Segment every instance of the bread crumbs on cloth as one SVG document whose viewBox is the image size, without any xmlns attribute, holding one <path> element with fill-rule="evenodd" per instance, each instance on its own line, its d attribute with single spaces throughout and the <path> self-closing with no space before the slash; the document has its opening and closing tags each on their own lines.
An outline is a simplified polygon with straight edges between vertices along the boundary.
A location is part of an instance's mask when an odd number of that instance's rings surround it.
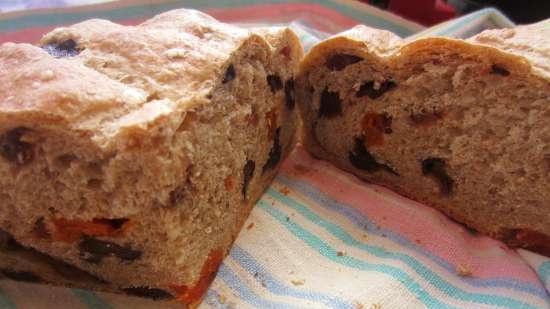
<svg viewBox="0 0 550 309">
<path fill-rule="evenodd" d="M 466 264 L 458 264 L 456 267 L 456 271 L 459 276 L 466 277 L 471 277 L 472 275 L 472 273 L 470 267 Z"/>
<path fill-rule="evenodd" d="M 305 280 L 301 279 L 296 279 L 298 280 L 291 280 L 291 283 L 296 286 L 300 286 L 305 284 Z"/>
<path fill-rule="evenodd" d="M 279 191 L 281 193 L 286 196 L 290 193 L 290 189 L 286 187 L 282 187 Z"/>
</svg>

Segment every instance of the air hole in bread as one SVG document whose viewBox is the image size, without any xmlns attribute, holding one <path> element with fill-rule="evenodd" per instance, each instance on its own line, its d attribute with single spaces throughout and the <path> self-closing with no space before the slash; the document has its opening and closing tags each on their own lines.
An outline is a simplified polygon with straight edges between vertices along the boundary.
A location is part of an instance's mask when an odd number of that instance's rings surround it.
<svg viewBox="0 0 550 309">
<path fill-rule="evenodd" d="M 285 96 L 285 102 L 286 106 L 289 110 L 293 110 L 295 103 L 295 92 L 294 79 L 291 78 L 285 82 L 284 88 Z"/>
<path fill-rule="evenodd" d="M 281 127 L 277 128 L 275 133 L 273 145 L 269 153 L 268 158 L 262 169 L 262 173 L 264 173 L 268 170 L 275 168 L 280 161 L 282 154 L 282 148 L 280 144 L 280 133 Z"/>
<path fill-rule="evenodd" d="M 247 193 L 248 186 L 253 176 L 255 168 L 255 162 L 252 160 L 247 160 L 243 168 L 243 178 L 242 193 L 245 198 Z"/>
<path fill-rule="evenodd" d="M 160 289 L 145 287 L 141 286 L 143 287 L 134 287 L 121 289 L 127 294 L 133 296 L 141 297 L 156 300 L 166 300 L 174 298 L 174 296 L 168 292 L 165 291 Z"/>
<path fill-rule="evenodd" d="M 342 103 L 340 98 L 338 92 L 333 92 L 328 90 L 328 87 L 326 87 L 321 94 L 320 100 L 320 104 L 318 114 L 319 117 L 330 118 L 337 116 L 342 115 Z"/>
<path fill-rule="evenodd" d="M 73 39 L 69 39 L 62 42 L 55 42 L 49 43 L 43 46 L 42 49 L 52 56 L 56 58 L 73 57 L 77 55 L 81 52 L 81 49 L 77 48 L 77 43 Z"/>
<path fill-rule="evenodd" d="M 494 74 L 502 76 L 509 76 L 510 74 L 510 73 L 507 69 L 502 66 L 495 64 L 494 63 L 491 67 L 491 73 Z"/>
<path fill-rule="evenodd" d="M 354 140 L 354 145 L 353 150 L 348 153 L 348 158 L 351 164 L 356 168 L 365 171 L 370 172 L 374 172 L 384 170 L 388 172 L 397 176 L 399 175 L 395 170 L 388 165 L 379 163 L 371 153 L 366 149 L 363 137 L 356 137 Z"/>
<path fill-rule="evenodd" d="M 14 164 L 18 166 L 22 166 L 32 161 L 34 154 L 33 145 L 25 141 L 25 136 L 31 131 L 28 129 L 23 127 L 19 127 L 11 130 L 1 135 L 0 136 L 0 153 L 3 158 L 9 162 Z"/>
<path fill-rule="evenodd" d="M 349 65 L 356 63 L 364 59 L 358 56 L 347 54 L 335 54 L 328 57 L 325 64 L 328 69 L 334 71 L 338 71 L 342 70 Z"/>
<path fill-rule="evenodd" d="M 278 75 L 274 74 L 267 76 L 267 82 L 270 88 L 272 93 L 275 93 L 283 88 L 282 80 L 281 79 Z"/>
<path fill-rule="evenodd" d="M 433 176 L 438 181 L 441 193 L 445 195 L 450 195 L 453 191 L 454 182 L 451 177 L 447 174 L 446 169 L 446 161 L 440 158 L 431 157 L 423 160 L 421 166 L 422 164 L 422 171 L 423 175 L 429 176 Z"/>
<path fill-rule="evenodd" d="M 224 78 L 222 81 L 222 83 L 227 83 L 233 80 L 236 76 L 236 72 L 233 64 L 230 64 L 226 70 L 225 75 L 224 73 Z"/>
</svg>

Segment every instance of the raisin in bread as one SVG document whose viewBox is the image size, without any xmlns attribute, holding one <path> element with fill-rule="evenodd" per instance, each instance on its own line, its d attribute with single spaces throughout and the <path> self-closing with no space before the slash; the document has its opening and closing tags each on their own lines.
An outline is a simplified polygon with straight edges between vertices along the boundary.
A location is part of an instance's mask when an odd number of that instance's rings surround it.
<svg viewBox="0 0 550 309">
<path fill-rule="evenodd" d="M 287 28 L 258 29 L 251 31 L 221 23 L 197 11 L 177 10 L 159 15 L 137 26 L 123 26 L 104 20 L 90 20 L 45 34 L 39 46 L 8 43 L 0 46 L 0 273 L 9 278 L 131 294 L 159 299 L 173 298 L 192 306 L 200 300 L 253 205 L 272 180 L 282 160 L 292 148 L 298 117 L 294 103 L 293 74 L 303 53 L 296 35 Z"/>
<path fill-rule="evenodd" d="M 297 74 L 297 100 L 304 122 L 304 146 L 313 154 L 357 175 L 367 181 L 386 186 L 404 195 L 440 209 L 452 218 L 484 233 L 503 240 L 513 247 L 524 247 L 550 256 L 550 29 L 548 22 L 508 29 L 486 31 L 467 40 L 444 38 L 425 38 L 407 42 L 389 32 L 359 26 L 319 43 L 304 57 Z"/>
</svg>

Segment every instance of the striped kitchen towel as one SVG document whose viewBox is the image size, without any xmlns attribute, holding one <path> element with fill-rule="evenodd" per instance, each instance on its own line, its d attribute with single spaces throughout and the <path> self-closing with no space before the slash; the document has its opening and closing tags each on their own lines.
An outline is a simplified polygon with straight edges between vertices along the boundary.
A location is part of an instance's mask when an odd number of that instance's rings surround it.
<svg viewBox="0 0 550 309">
<path fill-rule="evenodd" d="M 253 210 L 229 255 L 225 260 L 201 308 L 339 308 L 362 309 L 413 308 L 550 308 L 550 259 L 524 250 L 510 250 L 500 242 L 477 234 L 450 220 L 437 211 L 402 197 L 382 187 L 365 183 L 325 162 L 314 159 L 299 145 L 285 162 L 275 181 Z M 260 24 L 288 24 L 295 29 L 307 49 L 321 39 L 360 23 L 393 31 L 402 36 L 442 35 L 462 38 L 487 28 L 509 27 L 513 24 L 495 9 L 485 9 L 429 29 L 360 3 L 345 0 L 265 1 L 238 0 L 202 1 L 141 1 L 105 2 L 98 5 L 51 10 L 19 11 L 0 16 L 0 41 L 34 42 L 45 32 L 61 24 L 68 24 L 92 17 L 108 18 L 126 24 L 136 23 L 160 12 L 180 7 L 198 8 L 224 21 L 253 26 Z M 134 308 L 181 308 L 177 303 L 164 303 L 112 294 L 7 281 L 0 281 L 0 308 L 86 308 L 101 309 Z"/>
</svg>

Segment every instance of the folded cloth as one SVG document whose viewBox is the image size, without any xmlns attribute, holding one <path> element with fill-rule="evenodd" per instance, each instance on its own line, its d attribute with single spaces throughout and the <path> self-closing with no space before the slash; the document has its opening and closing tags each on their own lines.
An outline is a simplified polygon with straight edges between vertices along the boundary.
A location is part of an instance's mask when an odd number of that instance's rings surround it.
<svg viewBox="0 0 550 309">
<path fill-rule="evenodd" d="M 254 209 L 219 272 L 201 307 L 206 308 L 351 308 L 355 309 L 422 308 L 550 308 L 550 259 L 524 250 L 512 251 L 498 241 L 477 234 L 452 221 L 433 209 L 402 197 L 382 187 L 367 184 L 325 162 L 315 160 L 299 146 L 284 164 L 275 182 Z M 94 17 L 107 18 L 126 23 L 136 23 L 161 11 L 183 6 L 200 8 L 222 20 L 253 26 L 260 24 L 290 24 L 299 35 L 306 49 L 330 35 L 359 23 L 391 30 L 403 36 L 441 35 L 464 38 L 487 28 L 509 27 L 513 24 L 495 9 L 485 9 L 429 29 L 360 3 L 336 0 L 267 3 L 243 1 L 157 1 L 153 4 L 143 0 L 83 7 L 78 9 L 14 14 L 0 16 L 0 41 L 36 41 L 42 33 L 56 26 Z M 154 303 L 149 300 L 96 292 L 4 281 L 0 281 L 0 308 L 91 308 L 95 309 L 136 308 L 181 308 L 177 303 Z"/>
</svg>

